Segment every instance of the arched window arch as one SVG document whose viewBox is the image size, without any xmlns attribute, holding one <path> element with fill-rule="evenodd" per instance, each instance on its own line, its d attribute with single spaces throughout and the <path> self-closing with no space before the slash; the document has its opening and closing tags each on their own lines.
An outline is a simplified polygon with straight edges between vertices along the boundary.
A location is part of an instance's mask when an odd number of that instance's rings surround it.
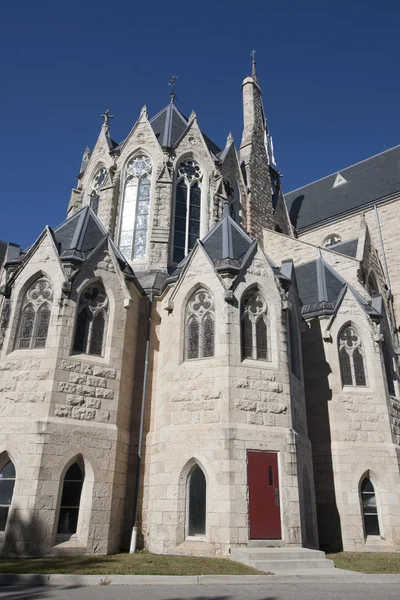
<svg viewBox="0 0 400 600">
<path fill-rule="evenodd" d="M 365 356 L 361 338 L 357 330 L 351 325 L 346 325 L 341 331 L 339 335 L 339 358 L 342 383 L 343 386 L 366 386 Z"/>
<path fill-rule="evenodd" d="M 192 359 L 205 358 L 214 356 L 215 337 L 215 317 L 214 300 L 211 294 L 206 290 L 201 288 L 192 295 L 187 305 L 186 314 L 186 359 Z"/>
<path fill-rule="evenodd" d="M 367 290 L 370 296 L 373 297 L 379 295 L 379 288 L 377 282 L 377 280 L 374 273 L 371 271 L 368 276 L 367 281 Z"/>
<path fill-rule="evenodd" d="M 45 348 L 50 320 L 53 295 L 52 287 L 49 281 L 44 278 L 40 278 L 33 283 L 27 291 L 24 297 L 22 305 L 16 348 L 23 349 L 34 349 Z"/>
<path fill-rule="evenodd" d="M 329 247 L 341 242 L 341 238 L 339 234 L 333 233 L 324 238 L 322 245 L 325 248 L 329 248 Z"/>
<path fill-rule="evenodd" d="M 188 476 L 188 491 L 187 528 L 188 536 L 204 536 L 206 533 L 206 478 L 200 466 L 196 464 L 196 465 Z"/>
<path fill-rule="evenodd" d="M 380 535 L 380 531 L 375 490 L 373 485 L 369 477 L 365 477 L 362 482 L 360 490 L 361 492 L 361 500 L 364 522 L 366 536 L 373 535 Z"/>
<path fill-rule="evenodd" d="M 108 298 L 103 286 L 99 282 L 87 287 L 82 294 L 79 303 L 73 351 L 76 352 L 101 356 L 104 354 L 104 349 L 107 331 L 108 315 Z"/>
<path fill-rule="evenodd" d="M 76 533 L 77 529 L 80 506 L 82 490 L 85 475 L 83 461 L 80 459 L 73 463 L 68 469 L 65 474 L 62 489 L 61 501 L 58 521 L 57 534 L 61 535 L 70 536 Z"/>
<path fill-rule="evenodd" d="M 134 157 L 129 162 L 126 168 L 126 177 L 124 185 L 124 191 L 122 215 L 119 249 L 127 260 L 143 259 L 146 255 L 148 235 L 150 203 L 152 163 L 150 158 L 143 154 Z"/>
<path fill-rule="evenodd" d="M 11 505 L 16 476 L 14 464 L 9 459 L 0 471 L 0 532 L 5 531 L 10 507 Z"/>
<path fill-rule="evenodd" d="M 244 296 L 242 302 L 241 326 L 242 332 L 241 340 L 242 354 L 242 359 L 266 360 L 270 360 L 268 308 L 264 297 L 258 289 L 254 288 L 248 291 Z"/>
<path fill-rule="evenodd" d="M 180 162 L 178 169 L 175 197 L 175 207 L 173 253 L 173 263 L 179 263 L 191 251 L 200 235 L 201 195 L 201 188 L 202 172 L 198 163 L 194 159 L 189 159 L 184 161 Z"/>
<path fill-rule="evenodd" d="M 105 167 L 101 167 L 96 173 L 92 180 L 91 191 L 89 195 L 89 200 L 90 206 L 96 215 L 98 214 L 99 204 L 99 191 L 101 187 L 105 184 L 108 176 L 108 172 Z"/>
</svg>

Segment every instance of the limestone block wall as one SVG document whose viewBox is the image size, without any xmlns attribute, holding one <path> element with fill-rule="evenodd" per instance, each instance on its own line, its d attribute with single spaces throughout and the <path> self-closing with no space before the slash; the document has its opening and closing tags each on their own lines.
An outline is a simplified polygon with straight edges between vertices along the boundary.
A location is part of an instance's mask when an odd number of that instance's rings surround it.
<svg viewBox="0 0 400 600">
<path fill-rule="evenodd" d="M 286 319 L 282 312 L 281 297 L 273 274 L 265 258 L 258 255 L 235 289 L 233 304 L 224 301 L 224 287 L 202 249 L 198 246 L 184 275 L 157 303 L 153 344 L 157 343 L 158 354 L 153 372 L 151 405 L 146 442 L 143 512 L 143 534 L 146 547 L 156 553 L 199 554 L 226 556 L 231 545 L 246 545 L 248 541 L 247 470 L 246 464 L 247 450 L 266 450 L 278 452 L 280 466 L 283 538 L 289 544 L 300 545 L 302 541 L 298 471 L 299 450 L 296 439 L 305 438 L 300 453 L 310 463 L 310 447 L 304 432 L 295 432 L 292 421 L 291 391 L 286 338 Z M 242 361 L 240 346 L 240 305 L 243 292 L 256 283 L 267 299 L 270 315 L 271 361 L 261 364 L 250 360 Z M 216 321 L 215 338 L 215 357 L 206 359 L 184 360 L 184 319 L 186 303 L 195 289 L 205 286 L 214 296 Z M 196 462 L 203 469 L 207 482 L 207 519 L 206 534 L 203 539 L 188 539 L 186 521 L 187 499 L 187 478 Z"/>
<path fill-rule="evenodd" d="M 329 323 L 327 318 L 311 320 L 303 338 L 303 350 L 305 363 L 308 427 L 313 449 L 314 472 L 320 539 L 321 546 L 326 549 L 363 550 L 399 550 L 400 476 L 397 452 L 399 447 L 393 443 L 389 411 L 398 401 L 388 398 L 383 363 L 379 342 L 375 341 L 376 327 L 371 323 L 352 297 L 346 296 L 339 312 L 330 328 L 331 341 L 324 340 Z M 339 363 L 337 339 L 341 328 L 351 321 L 361 335 L 364 348 L 367 383 L 365 387 L 342 386 Z M 376 490 L 381 537 L 365 536 L 360 494 L 360 486 L 364 475 L 370 476 Z"/>
<path fill-rule="evenodd" d="M 119 551 L 124 515 L 125 493 L 131 437 L 131 410 L 135 371 L 137 321 L 139 310 L 139 294 L 131 283 L 125 284 L 115 260 L 107 247 L 101 249 L 74 279 L 70 299 L 61 292 L 65 275 L 52 246 L 52 237 L 46 236 L 17 278 L 12 291 L 12 312 L 0 359 L 0 410 L 9 417 L 0 426 L 0 461 L 10 457 L 16 467 L 16 482 L 7 528 L 2 540 L 2 552 L 10 554 L 67 553 L 106 553 Z M 105 357 L 72 354 L 73 342 L 78 304 L 81 293 L 89 283 L 101 279 L 109 299 L 109 312 Z M 43 273 L 51 282 L 54 294 L 51 321 L 45 350 L 14 350 L 14 341 L 18 326 L 18 316 L 24 291 L 28 284 Z M 80 509 L 77 534 L 67 541 L 56 535 L 64 475 L 68 468 L 77 458 L 83 461 L 85 473 Z"/>
</svg>

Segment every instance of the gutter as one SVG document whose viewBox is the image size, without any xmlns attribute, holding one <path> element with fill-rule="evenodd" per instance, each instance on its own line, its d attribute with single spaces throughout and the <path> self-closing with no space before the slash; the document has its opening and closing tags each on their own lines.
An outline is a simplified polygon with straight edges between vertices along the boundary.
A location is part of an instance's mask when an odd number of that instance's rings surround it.
<svg viewBox="0 0 400 600">
<path fill-rule="evenodd" d="M 137 463 L 135 489 L 134 508 L 134 519 L 130 544 L 130 553 L 135 553 L 137 544 L 137 525 L 139 502 L 139 485 L 142 456 L 145 412 L 146 399 L 148 376 L 150 345 L 152 314 L 153 292 L 150 293 L 149 300 L 149 307 L 146 342 L 145 365 L 144 369 L 141 408 L 140 425 L 139 434 Z"/>
</svg>

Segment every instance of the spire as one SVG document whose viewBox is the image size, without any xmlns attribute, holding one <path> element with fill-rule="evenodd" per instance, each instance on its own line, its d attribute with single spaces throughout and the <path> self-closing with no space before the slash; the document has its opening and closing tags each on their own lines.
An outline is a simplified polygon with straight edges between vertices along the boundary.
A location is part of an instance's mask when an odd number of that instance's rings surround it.
<svg viewBox="0 0 400 600">
<path fill-rule="evenodd" d="M 109 136 L 109 129 L 110 119 L 114 118 L 112 114 L 111 116 L 109 109 L 107 109 L 104 114 L 101 115 L 101 116 L 104 120 L 103 126 L 102 126 L 104 131 L 107 136 Z"/>
<path fill-rule="evenodd" d="M 174 104 L 175 96 L 175 84 L 178 77 L 178 76 L 173 75 L 168 85 L 171 86 L 170 97 L 170 103 L 173 104 Z"/>
<path fill-rule="evenodd" d="M 256 59 L 255 61 L 256 50 L 252 50 L 251 54 L 252 60 L 252 77 L 257 84 L 258 84 L 258 78 L 256 68 Z"/>
</svg>

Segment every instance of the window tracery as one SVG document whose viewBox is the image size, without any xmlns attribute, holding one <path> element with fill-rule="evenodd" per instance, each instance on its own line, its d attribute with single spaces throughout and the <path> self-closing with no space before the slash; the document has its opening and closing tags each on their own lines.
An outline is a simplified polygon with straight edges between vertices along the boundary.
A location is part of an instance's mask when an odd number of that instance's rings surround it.
<svg viewBox="0 0 400 600">
<path fill-rule="evenodd" d="M 90 206 L 95 214 L 98 214 L 100 195 L 99 197 L 99 191 L 106 181 L 108 174 L 107 168 L 103 167 L 98 170 L 93 179 L 92 186 L 92 190 L 90 194 Z"/>
<path fill-rule="evenodd" d="M 126 170 L 126 177 L 123 202 L 123 206 L 119 247 L 121 252 L 127 260 L 134 260 L 144 258 L 146 254 L 149 222 L 150 197 L 151 189 L 151 178 L 152 166 L 151 159 L 145 155 L 140 155 L 133 158 L 128 164 Z"/>
<path fill-rule="evenodd" d="M 14 464 L 9 459 L 0 471 L 0 532 L 5 531 L 6 526 L 13 495 L 16 475 Z"/>
<path fill-rule="evenodd" d="M 256 288 L 246 293 L 242 303 L 242 359 L 247 358 L 257 360 L 270 360 L 269 356 L 268 329 L 268 309 L 267 304 L 263 296 Z"/>
<path fill-rule="evenodd" d="M 342 386 L 366 386 L 365 357 L 361 338 L 357 330 L 352 326 L 345 326 L 339 335 L 339 359 L 342 382 Z"/>
<path fill-rule="evenodd" d="M 174 240 L 173 245 L 173 263 L 179 263 L 191 251 L 200 235 L 201 188 L 202 172 L 198 163 L 192 159 L 181 162 L 178 167 L 175 202 Z"/>
<path fill-rule="evenodd" d="M 186 315 L 186 359 L 192 359 L 205 358 L 214 356 L 215 337 L 215 324 L 214 301 L 210 293 L 204 289 L 200 289 L 194 293 L 187 306 Z"/>
<path fill-rule="evenodd" d="M 333 233 L 335 234 L 331 234 L 324 239 L 323 243 L 323 247 L 326 248 L 327 248 L 333 245 L 337 244 L 341 242 L 341 237 L 337 234 Z"/>
<path fill-rule="evenodd" d="M 102 285 L 97 283 L 85 289 L 82 295 L 79 304 L 76 329 L 73 350 L 76 352 L 102 356 L 104 352 L 108 315 L 108 298 Z"/>
<path fill-rule="evenodd" d="M 17 347 L 20 349 L 45 348 L 50 321 L 53 293 L 51 285 L 47 279 L 41 278 L 30 287 L 25 295 L 21 315 Z"/>
</svg>

